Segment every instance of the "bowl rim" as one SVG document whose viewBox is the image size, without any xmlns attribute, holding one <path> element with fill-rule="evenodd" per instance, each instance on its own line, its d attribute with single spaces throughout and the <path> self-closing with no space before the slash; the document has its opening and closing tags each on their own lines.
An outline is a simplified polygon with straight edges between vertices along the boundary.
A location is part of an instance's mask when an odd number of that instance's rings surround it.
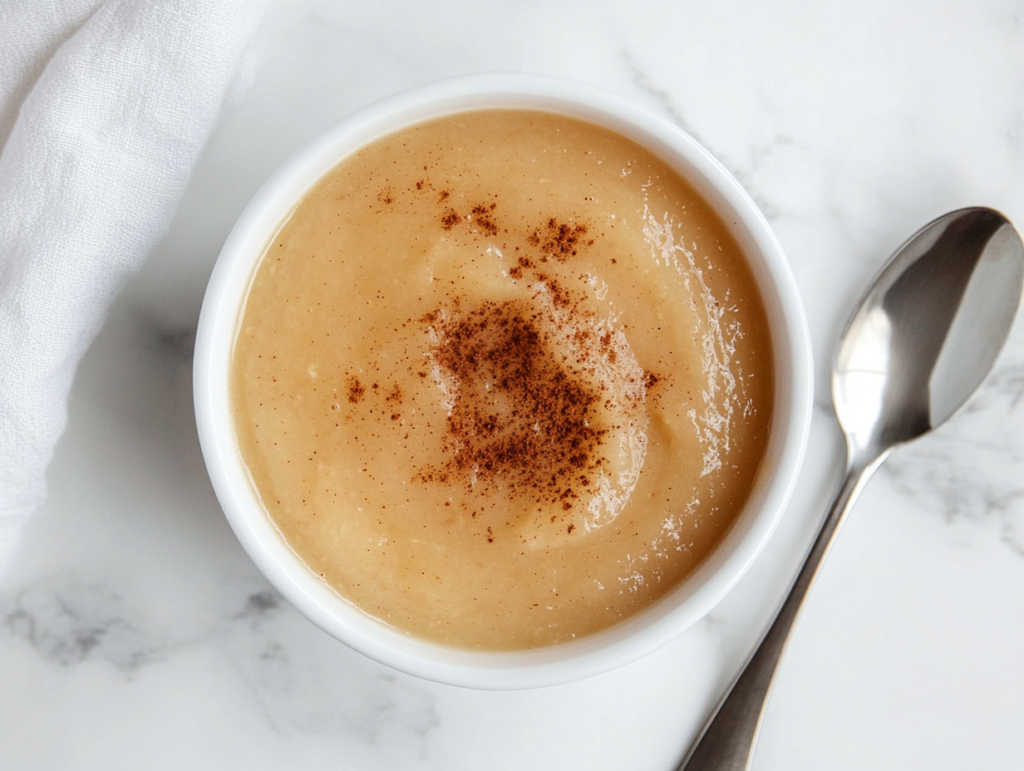
<svg viewBox="0 0 1024 771">
<path fill-rule="evenodd" d="M 791 269 L 764 215 L 730 172 L 691 136 L 662 116 L 613 93 L 573 81 L 535 75 L 497 73 L 451 78 L 410 89 L 367 106 L 340 120 L 286 161 L 264 184 L 248 204 L 223 245 L 207 286 L 197 329 L 193 373 L 196 420 L 202 451 L 217 498 L 240 543 L 272 585 L 316 625 L 357 651 L 398 670 L 441 683 L 491 690 L 535 688 L 582 679 L 635 661 L 668 643 L 709 612 L 738 582 L 763 549 L 785 511 L 801 467 L 809 433 L 813 394 L 811 342 L 801 300 Z M 775 402 L 768 451 L 749 501 L 720 544 L 686 580 L 648 608 L 607 630 L 564 644 L 528 651 L 478 652 L 455 649 L 413 637 L 377 621 L 325 585 L 291 550 L 268 517 L 237 449 L 229 406 L 228 374 L 238 321 L 253 275 L 268 245 L 304 192 L 345 156 L 367 143 L 412 124 L 461 111 L 504 107 L 553 111 L 603 125 L 641 143 L 684 176 L 715 207 L 746 254 L 769 316 L 776 372 Z"/>
</svg>

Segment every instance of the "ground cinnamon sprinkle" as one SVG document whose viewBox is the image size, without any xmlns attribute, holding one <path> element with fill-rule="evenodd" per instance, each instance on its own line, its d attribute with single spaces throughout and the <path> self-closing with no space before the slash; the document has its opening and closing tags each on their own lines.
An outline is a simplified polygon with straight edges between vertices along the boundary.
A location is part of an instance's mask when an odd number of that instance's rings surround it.
<svg viewBox="0 0 1024 771">
<path fill-rule="evenodd" d="M 522 301 L 486 302 L 448 322 L 442 313 L 429 314 L 423 321 L 432 324 L 439 341 L 431 352 L 434 362 L 460 384 L 447 421 L 445 445 L 447 461 L 421 470 L 419 481 L 481 485 L 485 490 L 499 486 L 518 496 L 527 496 L 539 503 L 561 503 L 570 510 L 576 484 L 590 484 L 587 474 L 598 471 L 606 462 L 602 441 L 608 429 L 598 427 L 598 407 L 603 399 L 597 389 L 566 367 L 554 353 L 547 333 L 537 321 L 538 313 Z"/>
<path fill-rule="evenodd" d="M 446 423 L 445 461 L 421 469 L 416 481 L 463 485 L 483 492 L 504 488 L 508 494 L 571 511 L 580 493 L 609 462 L 603 444 L 609 429 L 601 426 L 599 407 L 608 400 L 601 387 L 557 352 L 552 337 L 558 325 L 573 324 L 580 320 L 582 298 L 553 276 L 536 268 L 551 258 L 564 262 L 595 241 L 584 239 L 589 229 L 585 223 L 562 222 L 551 216 L 542 227 L 527 230 L 526 242 L 540 254 L 519 254 L 507 274 L 517 281 L 527 277 L 538 284 L 550 301 L 555 314 L 523 301 L 485 302 L 467 311 L 456 294 L 451 299 L 453 313 L 439 308 L 420 319 L 437 342 L 428 354 L 443 376 L 458 384 Z M 496 203 L 474 205 L 471 216 L 478 230 L 493 236 L 499 229 L 493 215 Z M 610 333 L 590 341 L 591 333 L 580 329 L 572 337 L 579 344 L 583 334 L 613 366 L 618 356 Z M 453 208 L 444 210 L 440 225 L 448 231 L 462 219 Z M 573 534 L 575 527 L 570 523 L 565 532 Z"/>
<path fill-rule="evenodd" d="M 495 235 L 498 231 L 498 227 L 492 213 L 496 207 L 495 203 L 488 204 L 481 204 L 477 205 L 471 210 L 476 224 L 481 230 L 490 235 Z"/>
<path fill-rule="evenodd" d="M 462 219 L 454 209 L 446 209 L 441 216 L 441 221 L 442 227 L 446 230 L 451 230 Z"/>
<path fill-rule="evenodd" d="M 580 249 L 593 244 L 593 239 L 585 240 L 584 237 L 588 231 L 587 225 L 583 223 L 561 222 L 552 216 L 544 226 L 533 231 L 528 238 L 528 243 L 538 248 L 547 257 L 552 257 L 562 262 L 577 254 Z"/>
<path fill-rule="evenodd" d="M 604 442 L 614 426 L 604 425 L 603 409 L 608 407 L 607 385 L 594 380 L 593 363 L 578 355 L 567 357 L 555 340 L 568 334 L 576 346 L 594 351 L 614 367 L 619 354 L 611 332 L 595 333 L 586 324 L 593 312 L 586 309 L 586 296 L 539 266 L 553 259 L 564 263 L 595 240 L 586 238 L 588 224 L 550 218 L 541 226 L 520 230 L 528 248 L 518 253 L 507 274 L 514 280 L 526 279 L 546 300 L 540 303 L 523 300 L 487 301 L 468 309 L 458 291 L 451 293 L 445 305 L 407 323 L 425 325 L 433 342 L 427 354 L 442 379 L 455 386 L 447 389 L 451 398 L 442 445 L 445 458 L 421 468 L 414 481 L 457 485 L 486 494 L 502 490 L 505 495 L 571 514 L 581 494 L 592 495 L 595 480 L 610 469 Z M 472 222 L 472 232 L 493 236 L 499 231 L 494 202 L 475 204 L 466 218 L 450 207 L 441 209 L 438 224 L 447 232 L 464 220 Z M 392 422 L 402 418 L 394 409 L 403 399 L 397 384 L 384 392 Z M 348 402 L 359 403 L 367 391 L 355 377 L 348 379 Z M 563 523 L 567 535 L 577 530 L 571 520 Z M 452 194 L 444 189 L 438 198 L 442 206 Z M 658 379 L 645 372 L 647 387 Z M 430 184 L 426 180 L 417 183 L 418 190 Z M 494 542 L 494 531 L 487 532 L 488 542 Z M 429 376 L 422 370 L 415 372 L 422 378 Z"/>
<path fill-rule="evenodd" d="M 347 389 L 348 401 L 354 404 L 359 402 L 365 394 L 365 388 L 357 378 L 353 376 L 348 378 L 346 383 Z"/>
</svg>

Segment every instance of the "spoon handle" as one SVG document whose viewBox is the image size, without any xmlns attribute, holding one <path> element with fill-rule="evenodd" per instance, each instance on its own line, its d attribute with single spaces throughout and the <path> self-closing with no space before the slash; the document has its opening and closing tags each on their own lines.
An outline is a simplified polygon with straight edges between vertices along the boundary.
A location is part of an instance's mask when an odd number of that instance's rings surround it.
<svg viewBox="0 0 1024 771">
<path fill-rule="evenodd" d="M 803 565 L 778 613 L 740 675 L 718 705 L 680 765 L 677 771 L 745 771 L 749 768 L 768 697 L 791 632 L 806 597 L 833 543 L 842 523 L 867 480 L 883 459 L 884 455 L 866 462 L 856 460 L 848 464 L 843 477 L 835 492 L 829 512 Z"/>
</svg>

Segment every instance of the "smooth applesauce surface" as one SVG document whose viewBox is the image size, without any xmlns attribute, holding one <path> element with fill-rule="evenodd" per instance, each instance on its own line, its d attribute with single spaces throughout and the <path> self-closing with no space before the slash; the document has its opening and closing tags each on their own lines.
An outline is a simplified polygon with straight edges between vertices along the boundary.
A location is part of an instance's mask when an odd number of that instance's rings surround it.
<svg viewBox="0 0 1024 771">
<path fill-rule="evenodd" d="M 232 366 L 232 405 L 240 452 L 267 512 L 297 555 L 332 588 L 368 614 L 407 633 L 453 646 L 481 650 L 526 649 L 564 642 L 611 626 L 648 606 L 682 581 L 721 540 L 750 494 L 768 441 L 773 393 L 773 364 L 765 312 L 746 261 L 718 216 L 692 187 L 647 150 L 609 130 L 563 116 L 536 111 L 488 110 L 458 114 L 412 127 L 378 140 L 341 162 L 309 190 L 268 247 L 255 274 L 240 322 Z"/>
</svg>

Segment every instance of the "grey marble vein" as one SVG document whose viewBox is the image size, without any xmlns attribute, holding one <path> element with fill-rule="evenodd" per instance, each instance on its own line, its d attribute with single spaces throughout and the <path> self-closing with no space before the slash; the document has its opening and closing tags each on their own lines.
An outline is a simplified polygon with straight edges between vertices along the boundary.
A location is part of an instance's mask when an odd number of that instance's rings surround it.
<svg viewBox="0 0 1024 771">
<path fill-rule="evenodd" d="M 441 723 L 434 697 L 420 681 L 400 675 L 365 659 L 311 626 L 270 587 L 254 588 L 240 597 L 235 612 L 219 617 L 206 614 L 168 628 L 144 610 L 129 604 L 116 589 L 98 580 L 76 573 L 55 574 L 28 584 L 18 592 L 0 595 L 0 644 L 9 645 L 12 639 L 27 644 L 41 659 L 65 670 L 90 662 L 105 662 L 131 682 L 141 669 L 157 667 L 185 649 L 223 650 L 227 665 L 241 676 L 266 717 L 269 727 L 284 735 L 344 735 L 366 746 L 384 745 L 391 751 L 421 757 L 426 753 L 430 735 Z"/>
<path fill-rule="evenodd" d="M 677 107 L 671 94 L 656 84 L 648 73 L 639 63 L 633 54 L 626 50 L 621 53 L 621 57 L 629 74 L 631 81 L 635 87 L 652 98 L 656 105 L 669 117 L 696 140 L 703 143 L 698 133 Z"/>
<path fill-rule="evenodd" d="M 55 576 L 27 587 L 16 594 L 0 597 L 0 634 L 24 640 L 44 659 L 62 667 L 70 667 L 92 659 L 105 661 L 124 673 L 130 674 L 141 667 L 161 661 L 167 653 L 167 645 L 140 628 L 116 591 L 100 583 L 90 583 L 77 576 L 65 574 Z"/>
<path fill-rule="evenodd" d="M 228 631 L 228 650 L 232 661 L 261 705 L 272 727 L 283 734 L 323 735 L 348 734 L 367 745 L 392 747 L 423 756 L 430 733 L 440 725 L 435 698 L 421 681 L 395 673 L 351 651 L 297 616 L 297 612 L 272 590 L 251 593 Z"/>
</svg>

